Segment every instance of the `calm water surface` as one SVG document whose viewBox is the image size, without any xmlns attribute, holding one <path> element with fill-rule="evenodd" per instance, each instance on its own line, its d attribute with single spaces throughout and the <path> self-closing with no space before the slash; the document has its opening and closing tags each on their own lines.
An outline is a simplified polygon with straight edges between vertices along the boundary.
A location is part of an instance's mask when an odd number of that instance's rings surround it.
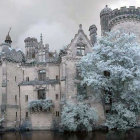
<svg viewBox="0 0 140 140">
<path fill-rule="evenodd" d="M 64 133 L 66 134 L 55 132 L 46 131 L 42 131 L 24 132 L 20 133 L 16 132 L 9 132 L 1 134 L 0 135 L 0 140 L 140 140 L 140 129 L 137 129 L 126 133 L 114 132 L 108 132 L 108 133 L 97 131 L 98 132 L 86 133 L 76 133 L 72 134 Z"/>
</svg>

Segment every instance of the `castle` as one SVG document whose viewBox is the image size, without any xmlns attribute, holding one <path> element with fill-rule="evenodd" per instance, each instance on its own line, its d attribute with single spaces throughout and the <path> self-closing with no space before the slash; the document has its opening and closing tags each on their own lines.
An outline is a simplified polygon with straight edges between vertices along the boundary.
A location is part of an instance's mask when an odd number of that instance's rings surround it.
<svg viewBox="0 0 140 140">
<path fill-rule="evenodd" d="M 63 99 L 68 100 L 74 100 L 77 93 L 79 80 L 77 80 L 78 67 L 78 63 L 82 56 L 93 51 L 94 44 L 96 43 L 97 29 L 95 25 L 90 26 L 89 30 L 90 34 L 90 38 L 87 37 L 82 28 L 82 26 L 80 23 L 79 28 L 77 33 L 66 48 L 62 49 L 59 54 L 49 51 L 49 45 L 43 43 L 42 34 L 39 41 L 35 38 L 28 37 L 24 40 L 25 44 L 25 55 L 22 51 L 13 49 L 12 46 L 12 41 L 9 32 L 6 37 L 5 42 L 0 45 L 0 111 L 0 120 L 1 126 L 7 129 L 13 128 L 26 127 L 34 130 L 37 129 L 53 129 L 53 126 L 58 124 L 60 120 L 61 110 L 61 103 Z M 140 8 L 136 8 L 132 6 L 128 7 L 130 8 L 123 7 L 120 9 L 111 10 L 107 5 L 100 13 L 101 27 L 101 33 L 103 36 L 107 32 L 118 29 L 122 29 L 127 32 L 133 32 L 136 34 L 138 42 L 140 41 L 140 30 L 139 32 L 140 24 Z M 99 124 L 105 120 L 105 115 L 108 107 L 101 103 L 96 101 L 91 103 L 96 109 L 99 116 Z M 46 99 L 48 107 L 35 110 L 35 106 L 44 101 Z M 90 90 L 86 92 L 90 95 Z"/>
</svg>

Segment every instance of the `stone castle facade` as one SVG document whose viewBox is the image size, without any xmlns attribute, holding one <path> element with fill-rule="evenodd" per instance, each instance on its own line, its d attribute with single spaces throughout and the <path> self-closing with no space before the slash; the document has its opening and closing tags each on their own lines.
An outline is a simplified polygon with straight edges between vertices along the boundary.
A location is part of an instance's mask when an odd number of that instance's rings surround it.
<svg viewBox="0 0 140 140">
<path fill-rule="evenodd" d="M 8 129 L 13 128 L 26 127 L 32 129 L 52 129 L 57 126 L 60 120 L 61 110 L 62 104 L 62 100 L 74 100 L 78 92 L 78 88 L 79 80 L 77 80 L 78 67 L 78 63 L 82 56 L 93 51 L 94 44 L 96 43 L 97 29 L 95 25 L 90 26 L 89 30 L 90 34 L 90 39 L 86 36 L 82 28 L 82 25 L 80 25 L 77 33 L 66 48 L 62 49 L 59 54 L 55 52 L 49 52 L 49 45 L 43 43 L 42 34 L 39 41 L 35 38 L 28 37 L 24 40 L 25 44 L 25 55 L 22 51 L 13 49 L 11 44 L 12 42 L 9 32 L 6 38 L 5 43 L 0 44 L 0 112 L 0 120 L 1 126 Z M 100 13 L 102 36 L 105 32 L 117 29 L 123 29 L 129 32 L 134 32 L 137 36 L 139 42 L 140 33 L 139 29 L 140 25 L 140 9 L 132 6 L 128 8 L 124 7 L 119 10 L 118 9 L 112 10 L 106 6 Z M 95 107 L 99 116 L 99 124 L 105 120 L 105 116 L 107 108 L 105 104 L 97 101 L 89 101 L 90 104 Z M 49 105 L 52 104 L 46 110 L 42 108 L 36 112 L 34 106 L 45 100 L 47 100 Z M 90 97 L 90 91 L 87 90 L 87 92 Z M 30 107 L 30 103 L 32 103 L 32 107 Z"/>
</svg>

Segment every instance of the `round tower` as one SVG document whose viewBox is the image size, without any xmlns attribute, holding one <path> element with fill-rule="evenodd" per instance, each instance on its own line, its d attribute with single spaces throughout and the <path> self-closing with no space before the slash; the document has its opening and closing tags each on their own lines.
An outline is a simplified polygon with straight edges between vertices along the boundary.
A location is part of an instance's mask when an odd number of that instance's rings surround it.
<svg viewBox="0 0 140 140">
<path fill-rule="evenodd" d="M 139 6 L 137 9 L 135 6 L 130 6 L 129 8 L 125 7 L 121 7 L 120 9 L 116 9 L 111 12 L 109 16 L 109 20 L 108 23 L 110 30 L 118 30 L 128 33 L 134 33 L 136 35 L 138 43 L 139 41 L 140 43 L 140 10 Z"/>
<path fill-rule="evenodd" d="M 110 31 L 108 23 L 109 19 L 109 15 L 112 11 L 112 9 L 108 7 L 108 5 L 106 5 L 106 7 L 101 11 L 100 16 L 101 32 L 101 33 L 103 36 L 105 32 L 109 32 Z"/>
<path fill-rule="evenodd" d="M 96 44 L 97 38 L 97 29 L 96 25 L 91 25 L 89 28 L 90 36 L 90 40 L 92 45 L 94 46 L 95 42 Z"/>
<path fill-rule="evenodd" d="M 36 38 L 31 38 L 29 37 L 24 40 L 25 44 L 25 52 L 26 60 L 29 61 L 34 61 L 36 56 L 36 50 L 38 46 L 38 43 Z"/>
</svg>

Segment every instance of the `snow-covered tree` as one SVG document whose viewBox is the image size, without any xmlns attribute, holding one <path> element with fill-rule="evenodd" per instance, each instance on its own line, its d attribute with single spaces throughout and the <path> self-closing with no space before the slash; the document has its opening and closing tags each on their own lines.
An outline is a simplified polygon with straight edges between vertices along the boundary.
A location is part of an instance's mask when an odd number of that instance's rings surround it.
<svg viewBox="0 0 140 140">
<path fill-rule="evenodd" d="M 110 128 L 126 129 L 132 127 L 136 126 L 136 116 L 139 114 L 140 110 L 140 60 L 140 47 L 136 41 L 135 35 L 131 34 L 127 34 L 119 31 L 113 31 L 115 32 L 106 33 L 106 36 L 100 38 L 96 44 L 93 49 L 93 53 L 88 54 L 82 58 L 80 62 L 81 76 L 83 78 L 82 83 L 92 87 L 93 91 L 102 91 L 100 95 L 105 98 L 106 103 L 111 101 L 112 103 L 111 112 L 107 116 L 107 120 L 106 125 Z M 104 93 L 110 93 L 105 95 Z"/>
<path fill-rule="evenodd" d="M 69 131 L 92 131 L 98 119 L 98 115 L 97 115 L 96 111 L 87 104 L 80 102 L 76 103 L 68 102 L 63 106 L 62 110 L 61 121 L 61 125 L 64 130 Z"/>
</svg>

